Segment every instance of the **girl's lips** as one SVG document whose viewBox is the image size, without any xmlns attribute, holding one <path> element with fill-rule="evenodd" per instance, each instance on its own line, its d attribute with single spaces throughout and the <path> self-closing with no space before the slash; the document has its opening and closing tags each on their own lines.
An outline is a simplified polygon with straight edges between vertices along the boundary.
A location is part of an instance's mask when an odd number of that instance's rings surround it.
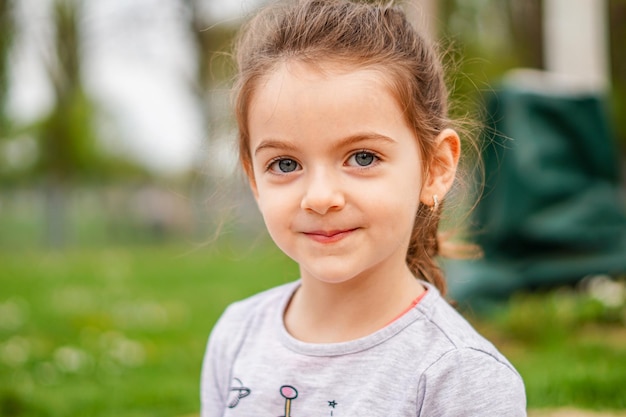
<svg viewBox="0 0 626 417">
<path fill-rule="evenodd" d="M 357 229 L 345 229 L 347 230 L 318 231 L 304 232 L 304 235 L 313 240 L 320 243 L 333 243 L 341 240 L 351 234 L 351 233 Z"/>
</svg>

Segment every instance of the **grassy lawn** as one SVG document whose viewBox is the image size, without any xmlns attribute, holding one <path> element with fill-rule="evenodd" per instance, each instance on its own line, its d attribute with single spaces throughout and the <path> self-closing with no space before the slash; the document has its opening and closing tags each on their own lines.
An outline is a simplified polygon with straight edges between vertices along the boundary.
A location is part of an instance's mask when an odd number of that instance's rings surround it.
<svg viewBox="0 0 626 417">
<path fill-rule="evenodd" d="M 159 247 L 124 249 L 96 249 L 54 253 L 4 250 L 0 252 L 0 416 L 177 416 L 192 415 L 198 412 L 199 373 L 206 337 L 219 314 L 228 303 L 272 286 L 289 281 L 297 275 L 295 266 L 267 244 L 256 243 L 243 250 L 222 244 L 220 248 Z M 623 302 L 609 306 L 587 294 L 570 291 L 556 291 L 551 293 L 519 296 L 488 319 L 472 318 L 475 325 L 509 357 L 525 378 L 530 408 L 574 407 L 601 410 L 626 410 L 626 309 Z"/>
<path fill-rule="evenodd" d="M 626 324 L 626 308 L 624 302 L 624 286 L 615 288 L 622 296 L 620 304 L 608 305 L 596 296 L 579 290 L 563 289 L 537 294 L 520 294 L 514 297 L 508 305 L 488 318 L 473 320 L 476 327 L 499 347 L 517 368 L 525 379 L 529 407 L 536 409 L 563 407 L 574 407 L 591 410 L 622 410 L 626 413 Z"/>
<path fill-rule="evenodd" d="M 125 250 L 100 250 L 63 253 L 0 253 L 0 416 L 174 416 L 196 412 L 198 408 L 198 380 L 202 356 L 208 334 L 217 317 L 228 303 L 293 277 L 296 271 L 291 264 L 276 256 L 276 252 L 259 247 L 249 253 L 235 255 L 233 250 L 162 248 Z"/>
</svg>

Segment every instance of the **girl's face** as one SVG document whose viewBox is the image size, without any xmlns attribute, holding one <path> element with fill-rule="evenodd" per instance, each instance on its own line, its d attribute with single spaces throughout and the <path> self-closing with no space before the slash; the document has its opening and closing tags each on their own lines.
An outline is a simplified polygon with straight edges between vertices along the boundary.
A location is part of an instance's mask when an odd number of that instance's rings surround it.
<svg viewBox="0 0 626 417">
<path fill-rule="evenodd" d="M 414 221 L 422 191 L 422 165 L 415 135 L 406 122 L 398 104 L 387 88 L 381 75 L 373 70 L 338 71 L 326 66 L 323 72 L 301 63 L 289 62 L 280 66 L 256 89 L 250 105 L 248 122 L 253 169 L 252 188 L 270 235 L 281 249 L 299 264 L 303 280 L 315 280 L 331 283 L 343 283 L 360 276 L 384 277 L 408 273 L 405 258 Z M 432 196 L 423 195 L 424 202 L 432 205 Z"/>
</svg>

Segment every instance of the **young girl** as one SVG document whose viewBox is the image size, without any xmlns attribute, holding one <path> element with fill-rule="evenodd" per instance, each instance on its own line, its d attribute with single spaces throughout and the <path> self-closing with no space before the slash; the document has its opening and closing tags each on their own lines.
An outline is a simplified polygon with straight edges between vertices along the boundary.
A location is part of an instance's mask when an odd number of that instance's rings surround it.
<svg viewBox="0 0 626 417">
<path fill-rule="evenodd" d="M 439 252 L 437 229 L 443 199 L 454 181 L 461 144 L 447 117 L 447 95 L 440 62 L 427 42 L 413 30 L 399 7 L 359 4 L 343 0 L 302 0 L 276 5 L 260 13 L 243 30 L 237 49 L 238 74 L 236 108 L 239 131 L 240 159 L 273 242 L 300 265 L 300 279 L 230 305 L 216 325 L 209 340 L 202 375 L 202 416 L 281 416 L 285 417 L 342 416 L 525 416 L 525 394 L 522 379 L 509 362 L 442 299 L 446 284 L 434 258 Z"/>
</svg>

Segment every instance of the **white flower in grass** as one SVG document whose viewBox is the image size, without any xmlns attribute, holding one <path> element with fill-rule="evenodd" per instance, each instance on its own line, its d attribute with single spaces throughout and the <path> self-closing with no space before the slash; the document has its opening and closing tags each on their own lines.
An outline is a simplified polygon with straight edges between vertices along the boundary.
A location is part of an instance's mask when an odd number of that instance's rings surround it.
<svg viewBox="0 0 626 417">
<path fill-rule="evenodd" d="M 590 295 L 601 302 L 608 307 L 620 307 L 626 300 L 626 289 L 624 283 L 612 280 L 609 276 L 603 275 L 598 275 L 589 279 L 588 288 Z"/>
<path fill-rule="evenodd" d="M 30 356 L 30 343 L 26 338 L 19 336 L 15 336 L 0 345 L 0 361 L 6 365 L 12 367 L 18 367 L 27 362 Z"/>
<path fill-rule="evenodd" d="M 60 371 L 67 373 L 77 373 L 85 370 L 89 366 L 91 365 L 92 361 L 89 355 L 81 349 L 73 346 L 63 346 L 56 349 L 53 355 L 54 362 Z"/>
<path fill-rule="evenodd" d="M 118 332 L 108 332 L 102 336 L 101 345 L 105 350 L 108 356 L 120 365 L 127 367 L 136 367 L 142 365 L 145 361 L 145 349 L 141 343 L 127 338 L 122 334 Z"/>
</svg>

